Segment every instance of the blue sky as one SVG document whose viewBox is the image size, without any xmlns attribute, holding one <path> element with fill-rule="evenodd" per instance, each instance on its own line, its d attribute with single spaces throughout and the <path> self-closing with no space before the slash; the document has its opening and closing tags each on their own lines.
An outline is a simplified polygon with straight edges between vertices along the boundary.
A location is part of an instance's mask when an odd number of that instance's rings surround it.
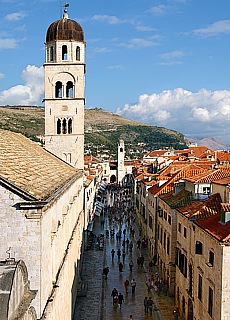
<svg viewBox="0 0 230 320">
<path fill-rule="evenodd" d="M 143 122 L 176 130 L 190 136 L 211 136 L 220 137 L 230 144 L 230 0 L 136 0 L 128 1 L 82 0 L 76 1 L 69 0 L 68 17 L 81 23 L 85 33 L 87 73 L 86 74 L 86 108 L 97 107 Z M 19 1 L 15 0 L 0 0 L 1 8 L 0 47 L 0 105 L 11 104 L 41 105 L 43 94 L 43 66 L 45 55 L 44 44 L 46 31 L 49 25 L 60 18 L 60 1 L 44 0 Z"/>
</svg>

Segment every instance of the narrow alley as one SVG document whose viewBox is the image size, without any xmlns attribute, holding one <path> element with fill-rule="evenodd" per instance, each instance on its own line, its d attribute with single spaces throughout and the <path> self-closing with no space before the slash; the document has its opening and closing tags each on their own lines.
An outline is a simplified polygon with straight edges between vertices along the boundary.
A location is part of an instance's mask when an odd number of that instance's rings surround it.
<svg viewBox="0 0 230 320">
<path fill-rule="evenodd" d="M 155 283 L 160 280 L 156 266 L 149 267 L 149 262 L 151 261 L 145 241 L 141 236 L 134 213 L 131 209 L 131 200 L 121 187 L 120 189 L 107 191 L 103 216 L 95 218 L 93 232 L 98 237 L 92 249 L 86 251 L 83 264 L 82 281 L 87 284 L 87 293 L 78 295 L 73 320 L 84 320 L 88 319 L 99 320 L 128 320 L 131 314 L 134 320 L 151 319 L 155 320 L 168 319 L 174 319 L 173 312 L 175 306 L 172 298 L 167 295 L 167 286 L 161 284 L 161 290 L 155 292 L 156 287 Z M 117 289 L 117 293 L 123 295 L 123 300 L 121 306 L 117 303 L 113 303 L 112 290 Z M 150 296 L 153 303 L 152 316 L 150 312 L 145 313 L 144 300 L 146 296 L 149 301 Z M 108 266 L 109 272 L 107 278 L 103 271 Z M 131 284 L 137 283 L 133 294 Z M 98 240 L 101 239 L 103 248 L 99 248 Z M 114 250 L 114 259 L 112 256 L 112 250 Z M 124 284 L 127 279 L 127 289 Z M 129 267 L 132 260 L 133 266 Z M 121 254 L 119 259 L 119 251 Z"/>
</svg>

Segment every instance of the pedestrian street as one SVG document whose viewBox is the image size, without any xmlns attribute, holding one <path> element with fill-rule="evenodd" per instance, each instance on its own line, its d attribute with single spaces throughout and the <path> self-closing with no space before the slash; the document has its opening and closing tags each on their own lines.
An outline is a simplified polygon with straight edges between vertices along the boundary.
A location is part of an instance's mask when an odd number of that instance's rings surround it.
<svg viewBox="0 0 230 320">
<path fill-rule="evenodd" d="M 95 249 L 85 252 L 83 267 L 82 279 L 87 280 L 88 286 L 88 291 L 86 296 L 77 298 L 77 302 L 75 308 L 75 314 L 73 320 L 84 320 L 88 319 L 97 320 L 129 320 L 130 314 L 134 320 L 151 319 L 155 320 L 170 319 L 174 319 L 172 313 L 175 308 L 173 298 L 165 295 L 162 291 L 159 297 L 153 289 L 149 290 L 147 284 L 150 276 L 149 267 L 150 257 L 147 248 L 142 247 L 138 248 L 137 241 L 139 238 L 139 228 L 134 214 L 132 212 L 133 219 L 127 219 L 127 214 L 123 215 L 123 211 L 115 207 L 116 196 L 108 192 L 105 202 L 110 204 L 113 208 L 113 212 L 105 211 L 103 215 L 95 219 L 93 232 L 98 236 L 104 234 L 104 247 L 103 251 Z M 120 308 L 118 303 L 113 304 L 113 298 L 111 294 L 114 288 L 123 295 L 124 300 Z M 151 297 L 153 301 L 153 306 L 152 315 L 145 313 L 144 302 L 145 297 Z M 137 265 L 137 257 L 144 256 L 144 262 L 143 267 Z M 131 282 L 134 278 L 136 282 L 135 293 L 132 293 Z M 158 271 L 156 265 L 151 269 L 151 274 L 157 274 Z M 109 270 L 108 276 L 103 275 L 103 271 L 107 266 Z M 126 291 L 124 283 L 127 279 L 129 283 Z M 131 259 L 133 263 L 132 273 L 129 266 Z M 117 252 L 119 248 L 121 252 L 120 259 L 118 259 Z M 123 265 L 122 271 L 119 271 L 119 265 L 120 261 Z M 115 253 L 112 260 L 111 250 L 114 249 Z M 123 240 L 130 240 L 125 243 L 125 251 L 123 251 L 124 245 Z M 130 242 L 134 244 L 130 253 Z M 111 238 L 111 230 L 115 232 Z M 125 252 L 125 256 L 122 256 L 122 252 Z M 120 238 L 117 236 L 120 231 Z M 120 205 L 123 202 L 119 201 Z M 124 228 L 126 231 L 124 235 Z"/>
</svg>

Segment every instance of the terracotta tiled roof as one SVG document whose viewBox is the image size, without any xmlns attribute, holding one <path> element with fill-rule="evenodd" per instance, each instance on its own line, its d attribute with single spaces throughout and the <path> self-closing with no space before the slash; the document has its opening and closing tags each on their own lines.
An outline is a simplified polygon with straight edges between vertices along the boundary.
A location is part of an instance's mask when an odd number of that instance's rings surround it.
<svg viewBox="0 0 230 320">
<path fill-rule="evenodd" d="M 201 220 L 199 220 L 195 222 L 196 224 L 207 232 L 218 240 L 222 242 L 230 242 L 230 223 L 222 224 L 220 222 L 220 214 L 217 214 Z"/>
<path fill-rule="evenodd" d="M 154 150 L 150 152 L 144 156 L 145 158 L 148 157 L 158 157 L 162 156 L 167 152 L 169 151 L 167 150 Z"/>
<path fill-rule="evenodd" d="M 201 219 L 220 213 L 221 207 L 221 198 L 219 194 L 219 193 L 211 195 L 209 198 L 203 200 L 193 201 L 190 205 L 178 208 L 177 210 L 187 217 L 190 218 L 195 219 L 193 220 Z"/>
<path fill-rule="evenodd" d="M 81 171 L 74 168 L 50 153 L 38 145 L 22 135 L 8 131 L 0 130 L 0 179 L 3 178 L 9 183 L 21 189 L 26 194 L 32 197 L 36 200 L 45 200 L 55 191 L 64 185 L 78 173 Z"/>
<path fill-rule="evenodd" d="M 218 184 L 221 185 L 230 185 L 230 177 L 225 177 L 227 178 L 224 178 L 212 181 L 212 183 Z"/>
<path fill-rule="evenodd" d="M 216 151 L 216 158 L 219 159 L 220 162 L 230 162 L 230 152 L 228 151 Z"/>
<path fill-rule="evenodd" d="M 226 171 L 219 169 L 213 169 L 195 176 L 193 176 L 187 179 L 188 180 L 191 182 L 198 183 L 211 183 L 212 181 L 219 180 L 223 178 L 228 177 L 230 176 L 230 173 L 227 171 Z"/>
</svg>

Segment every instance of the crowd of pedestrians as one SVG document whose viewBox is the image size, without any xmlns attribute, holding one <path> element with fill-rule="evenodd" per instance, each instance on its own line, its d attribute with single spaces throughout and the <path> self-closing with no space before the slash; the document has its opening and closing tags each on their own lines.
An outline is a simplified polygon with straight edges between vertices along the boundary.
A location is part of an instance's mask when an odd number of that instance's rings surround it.
<svg viewBox="0 0 230 320">
<path fill-rule="evenodd" d="M 154 302 L 151 295 L 161 295 L 162 290 L 166 296 L 168 293 L 168 285 L 167 281 L 160 278 L 158 274 L 153 272 L 156 261 L 156 257 L 147 263 L 141 249 L 147 250 L 148 244 L 148 240 L 144 237 L 142 237 L 142 232 L 141 228 L 138 230 L 135 224 L 135 217 L 134 210 L 132 206 L 131 196 L 128 189 L 113 185 L 108 192 L 108 198 L 113 199 L 104 209 L 104 214 L 103 221 L 105 218 L 106 222 L 100 227 L 105 228 L 107 241 L 113 246 L 110 252 L 112 265 L 113 266 L 117 265 L 118 270 L 117 273 L 118 280 L 123 276 L 123 287 L 119 286 L 114 288 L 111 293 L 113 309 L 122 312 L 122 305 L 124 302 L 129 303 L 127 299 L 128 295 L 135 297 L 138 286 L 138 278 L 135 279 L 134 274 L 139 272 L 145 274 L 147 269 L 149 276 L 146 280 L 147 292 L 148 296 L 143 296 L 144 304 L 143 313 L 150 316 L 153 316 Z M 133 313 L 126 319 L 136 319 L 131 306 L 129 310 Z M 104 270 L 105 279 L 107 279 L 109 272 L 109 270 Z M 116 268 L 112 268 L 110 272 L 116 272 Z M 136 241 L 135 230 L 138 238 Z"/>
</svg>

